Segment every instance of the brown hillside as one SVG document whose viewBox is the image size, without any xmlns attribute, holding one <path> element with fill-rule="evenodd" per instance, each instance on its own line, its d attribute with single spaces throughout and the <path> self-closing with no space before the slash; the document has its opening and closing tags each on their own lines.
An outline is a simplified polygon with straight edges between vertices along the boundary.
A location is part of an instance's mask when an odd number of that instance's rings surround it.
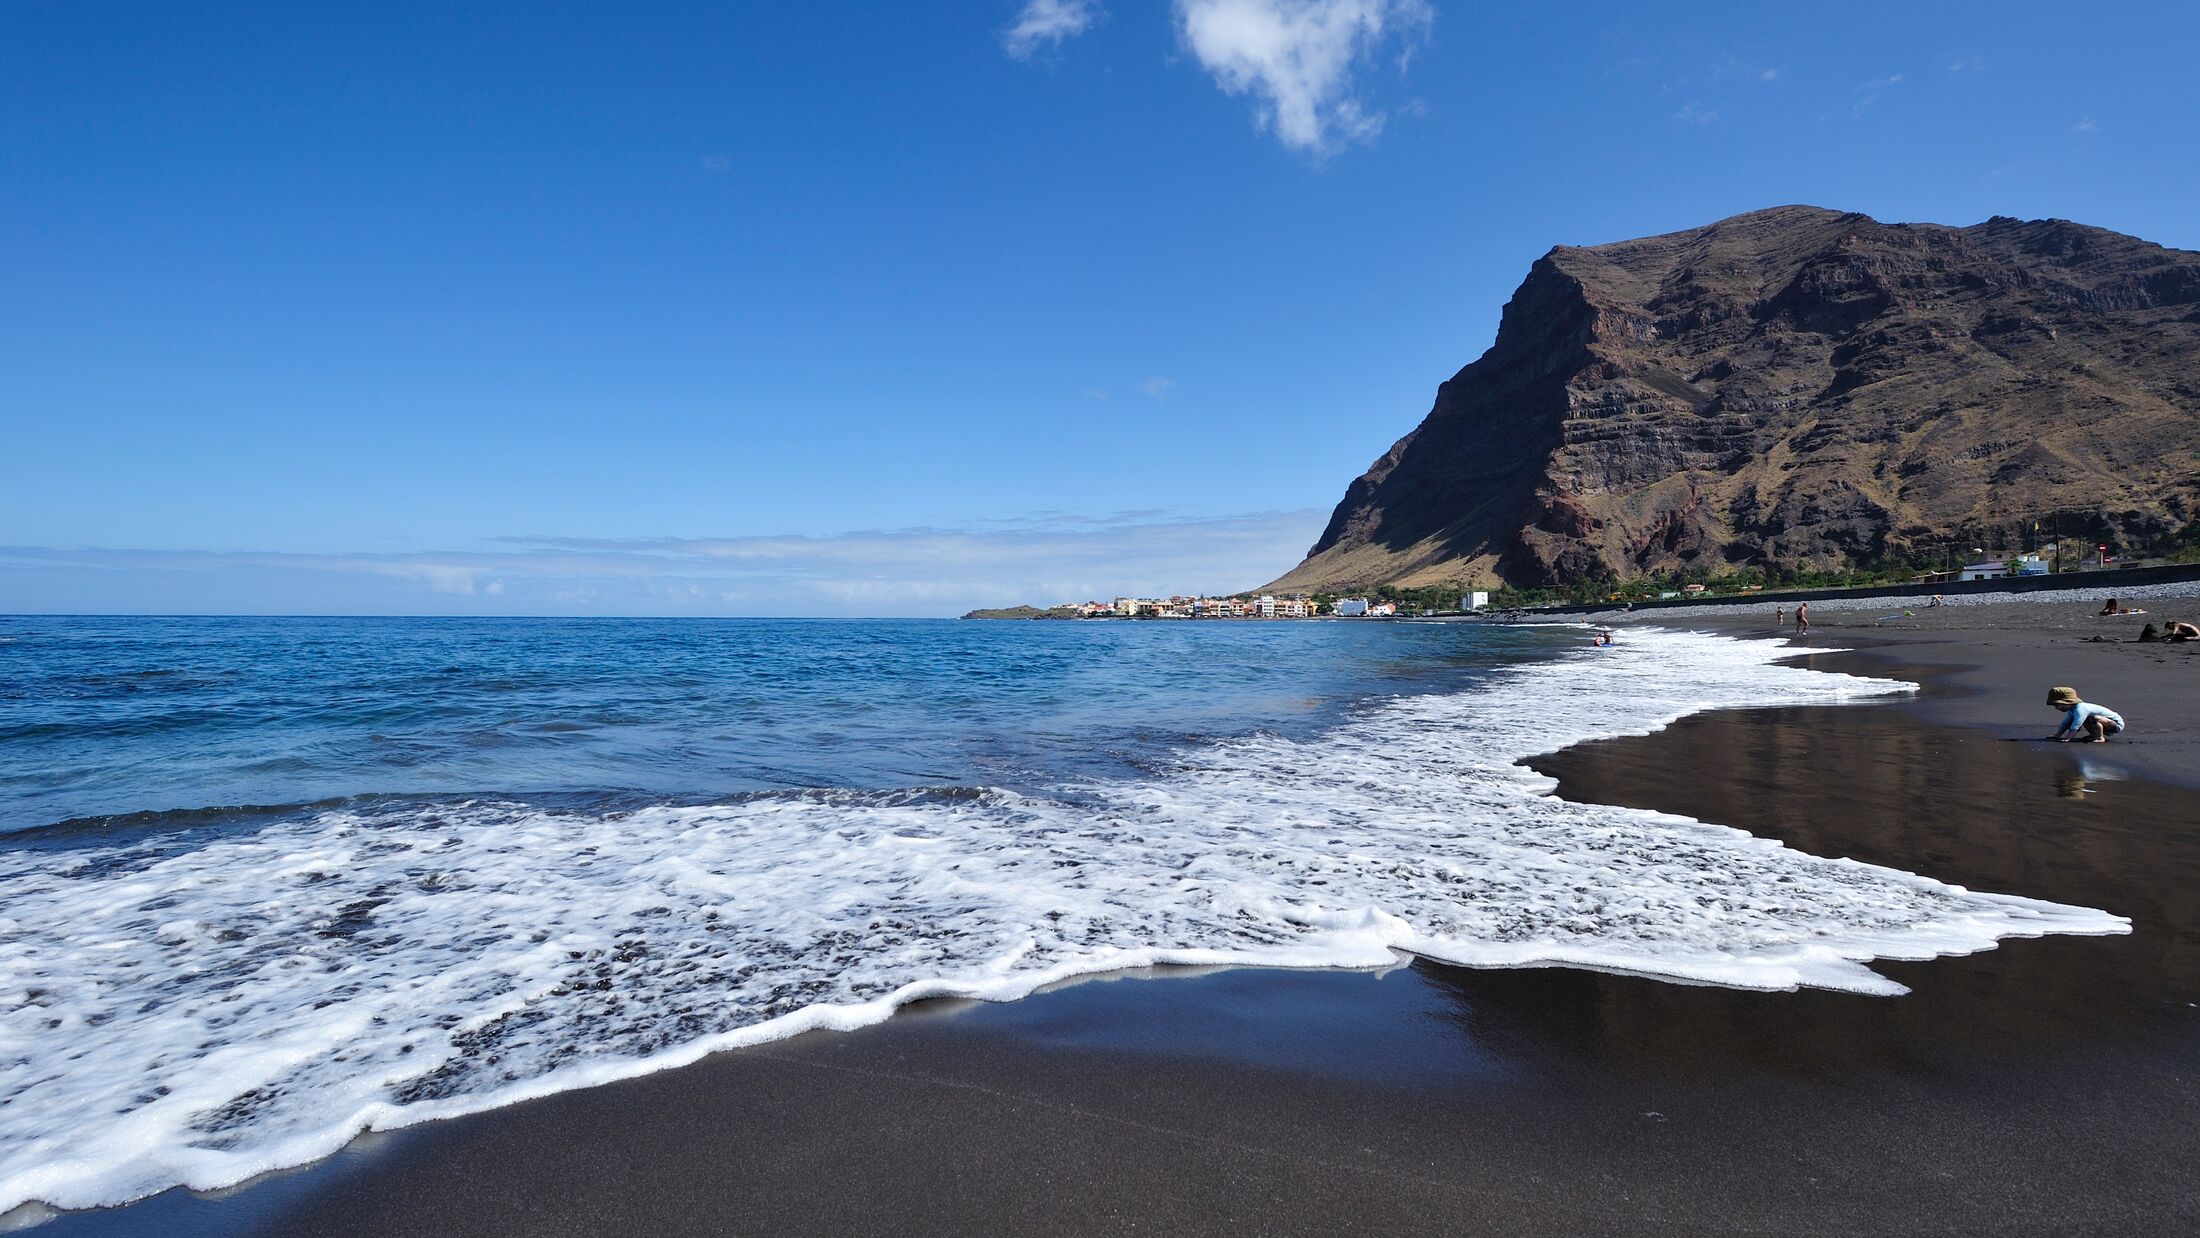
<svg viewBox="0 0 2200 1238">
<path fill-rule="evenodd" d="M 1306 561 L 1269 588 L 1306 589 L 1454 582 L 1541 585 L 1699 565 L 1831 566 L 1905 556 L 1932 558 L 1942 542 L 1990 538 L 2056 512 L 2085 513 L 2086 531 L 2136 541 L 2186 527 L 2200 510 L 2200 255 L 2069 222 L 1996 218 L 1972 227 L 1881 223 L 1864 216 L 1795 205 L 1760 211 L 1685 232 L 1588 248 L 1557 247 L 1536 263 L 1505 309 L 1495 345 L 1441 386 L 1429 416 L 1351 485 Z"/>
</svg>

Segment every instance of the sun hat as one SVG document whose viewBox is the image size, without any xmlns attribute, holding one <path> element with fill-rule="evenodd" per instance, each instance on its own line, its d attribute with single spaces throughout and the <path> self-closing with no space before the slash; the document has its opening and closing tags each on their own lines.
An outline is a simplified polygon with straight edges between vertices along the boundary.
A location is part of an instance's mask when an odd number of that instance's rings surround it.
<svg viewBox="0 0 2200 1238">
<path fill-rule="evenodd" d="M 2051 706 L 2067 709 L 2080 703 L 2080 697 L 2075 689 L 2067 686 L 2057 686 L 2050 689 L 2046 702 Z"/>
</svg>

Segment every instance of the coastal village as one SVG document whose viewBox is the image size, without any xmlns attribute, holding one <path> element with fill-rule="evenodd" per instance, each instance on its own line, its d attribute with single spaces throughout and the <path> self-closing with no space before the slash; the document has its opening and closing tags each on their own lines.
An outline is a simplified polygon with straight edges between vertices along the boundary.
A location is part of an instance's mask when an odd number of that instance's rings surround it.
<svg viewBox="0 0 2200 1238">
<path fill-rule="evenodd" d="M 1492 590 L 1462 590 L 1431 605 L 1380 597 L 1295 593 L 1278 594 L 1178 595 L 1163 597 L 1118 596 L 1111 601 L 1062 602 L 1048 607 L 1026 606 L 979 609 L 965 618 L 1134 619 L 1243 619 L 1383 618 L 1404 616 L 1472 614 L 1493 609 Z M 2114 555 L 2107 544 L 2067 550 L 2049 542 L 2034 551 L 1989 557 L 1982 548 L 1972 548 L 1973 560 L 1938 571 L 1911 571 L 1891 580 L 1856 579 L 1818 587 L 1867 586 L 1895 583 L 1924 587 L 2117 568 L 2130 569 L 2190 560 Z M 1643 587 L 1644 582 L 1569 600 L 1633 603 L 1724 597 L 1774 596 L 1797 588 L 1731 578 L 1709 582 L 1672 582 L 1673 587 Z"/>
<path fill-rule="evenodd" d="M 1325 600 L 1304 594 L 1274 595 L 1263 594 L 1219 597 L 1177 595 L 1165 598 L 1118 597 L 1111 602 L 1090 601 L 1060 604 L 1048 612 L 1084 618 L 1232 619 L 1303 619 L 1327 616 L 1344 618 L 1397 616 L 1400 612 L 1396 602 L 1358 597 Z M 1462 610 L 1479 610 L 1489 606 L 1489 592 L 1471 592 L 1463 598 Z"/>
</svg>

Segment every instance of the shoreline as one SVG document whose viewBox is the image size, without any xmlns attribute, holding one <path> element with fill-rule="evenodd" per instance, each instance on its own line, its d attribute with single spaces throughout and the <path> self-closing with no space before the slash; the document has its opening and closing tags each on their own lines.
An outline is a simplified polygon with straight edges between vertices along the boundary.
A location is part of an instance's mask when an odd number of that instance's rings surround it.
<svg viewBox="0 0 2200 1238">
<path fill-rule="evenodd" d="M 1701 617 L 1605 615 L 1602 626 L 1653 626 L 1704 631 L 1742 638 L 1789 638 L 1794 665 L 1919 682 L 1922 689 L 1908 706 L 1935 723 L 1985 732 L 2001 740 L 2061 753 L 2108 777 L 2144 778 L 2200 788 L 2200 642 L 2137 642 L 2143 625 L 2200 613 L 2200 586 L 2175 594 L 2146 596 L 2143 615 L 2100 617 L 2098 599 L 2031 598 L 1930 608 L 1874 605 L 1812 613 L 1812 636 L 1794 639 L 1791 607 L 1786 628 L 1773 626 L 1769 606 L 1740 607 Z M 2060 745 L 2043 742 L 2060 719 L 2042 703 L 2048 686 L 2074 684 L 2084 697 L 2119 708 L 2131 723 L 2129 731 L 2102 745 Z M 1847 648 L 1849 654 L 1817 654 L 1812 645 Z"/>
<path fill-rule="evenodd" d="M 1984 1230 L 2019 1225 L 2140 1234 L 2200 1217 L 2200 1193 L 2181 1157 L 2200 1111 L 2194 1060 L 2200 979 L 2200 849 L 2147 827 L 2193 820 L 2200 795 L 2149 781 L 2088 778 L 2073 752 L 2004 742 L 1954 721 L 1958 714 L 1998 726 L 1995 700 L 1922 657 L 1928 638 L 1884 633 L 1885 644 L 1836 656 L 1797 650 L 1806 665 L 1925 680 L 1914 701 L 1697 713 L 1653 735 L 1599 740 L 1531 761 L 1568 799 L 1678 812 L 1947 881 L 2133 915 L 2132 936 L 2013 939 L 1975 955 L 1873 966 L 1913 988 L 1909 997 L 1716 989 L 1574 969 L 1471 970 L 1418 961 L 1378 973 L 1250 969 L 1076 982 L 1011 1004 L 923 1003 L 858 1032 L 804 1034 L 636 1079 L 364 1138 L 331 1159 L 203 1198 L 176 1190 L 120 1209 L 64 1214 L 37 1233 L 539 1233 L 1010 1229 L 1330 1230 L 1344 1223 L 1404 1232 Z M 2136 888 L 2151 891 L 2145 908 L 2117 905 Z"/>
</svg>

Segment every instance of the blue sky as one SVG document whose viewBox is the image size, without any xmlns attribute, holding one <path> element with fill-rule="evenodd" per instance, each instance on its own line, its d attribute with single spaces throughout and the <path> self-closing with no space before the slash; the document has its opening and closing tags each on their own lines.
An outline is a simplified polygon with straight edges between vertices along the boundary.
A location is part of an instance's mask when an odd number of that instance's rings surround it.
<svg viewBox="0 0 2200 1238">
<path fill-rule="evenodd" d="M 1255 586 L 1296 562 L 1348 481 L 1425 413 L 1436 384 L 1487 347 L 1505 298 L 1543 250 L 1655 233 L 1789 201 L 1961 225 L 1999 214 L 2067 217 L 2200 249 L 2200 11 L 2186 4 L 1510 5 L 1381 0 L 972 0 L 962 3 L 147 5 L 15 1 L 0 11 L 0 611 L 696 614 L 946 614 L 984 603 Z"/>
</svg>

